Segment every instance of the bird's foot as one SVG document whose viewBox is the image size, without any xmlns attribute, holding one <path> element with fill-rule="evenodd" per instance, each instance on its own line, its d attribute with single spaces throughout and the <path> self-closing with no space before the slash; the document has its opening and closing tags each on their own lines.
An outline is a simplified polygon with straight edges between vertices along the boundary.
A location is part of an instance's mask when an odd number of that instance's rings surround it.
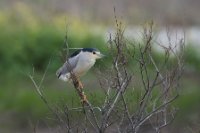
<svg viewBox="0 0 200 133">
<path fill-rule="evenodd" d="M 85 94 L 83 93 L 81 97 L 81 103 L 84 103 L 82 104 L 87 103 L 87 98 Z"/>
<path fill-rule="evenodd" d="M 84 89 L 82 88 L 84 87 L 81 81 L 79 79 L 78 81 L 78 86 L 80 89 Z"/>
</svg>

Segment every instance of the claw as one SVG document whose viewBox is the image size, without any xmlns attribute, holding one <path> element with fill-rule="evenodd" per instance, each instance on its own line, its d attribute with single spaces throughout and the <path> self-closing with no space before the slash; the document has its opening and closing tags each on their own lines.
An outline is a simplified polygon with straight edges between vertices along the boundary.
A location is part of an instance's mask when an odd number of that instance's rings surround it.
<svg viewBox="0 0 200 133">
<path fill-rule="evenodd" d="M 81 103 L 86 103 L 87 102 L 87 98 L 85 94 L 82 94 Z"/>
<path fill-rule="evenodd" d="M 81 81 L 79 79 L 78 84 L 79 88 L 83 89 L 84 86 L 83 85 Z"/>
</svg>

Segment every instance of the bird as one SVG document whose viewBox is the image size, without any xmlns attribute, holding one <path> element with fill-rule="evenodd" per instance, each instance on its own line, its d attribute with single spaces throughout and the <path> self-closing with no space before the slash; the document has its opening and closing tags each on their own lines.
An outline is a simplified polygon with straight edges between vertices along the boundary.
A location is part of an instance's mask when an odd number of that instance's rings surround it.
<svg viewBox="0 0 200 133">
<path fill-rule="evenodd" d="M 103 58 L 105 55 L 102 54 L 98 49 L 94 48 L 82 48 L 76 51 L 72 54 L 69 57 L 63 65 L 56 71 L 56 76 L 57 74 L 58 79 L 62 80 L 66 82 L 70 80 L 72 75 L 71 75 L 72 73 L 79 78 L 85 74 L 95 63 L 97 59 Z"/>
</svg>

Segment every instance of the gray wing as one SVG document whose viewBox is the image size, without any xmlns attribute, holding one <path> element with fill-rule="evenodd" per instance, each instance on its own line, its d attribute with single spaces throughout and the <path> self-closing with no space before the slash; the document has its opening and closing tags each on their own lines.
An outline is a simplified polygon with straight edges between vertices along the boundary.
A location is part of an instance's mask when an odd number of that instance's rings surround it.
<svg viewBox="0 0 200 133">
<path fill-rule="evenodd" d="M 68 61 L 65 62 L 62 67 L 59 68 L 56 73 L 57 77 L 59 78 L 61 75 L 66 74 L 73 70 L 76 66 L 78 61 L 78 56 L 77 56 L 73 58 L 69 58 Z"/>
</svg>

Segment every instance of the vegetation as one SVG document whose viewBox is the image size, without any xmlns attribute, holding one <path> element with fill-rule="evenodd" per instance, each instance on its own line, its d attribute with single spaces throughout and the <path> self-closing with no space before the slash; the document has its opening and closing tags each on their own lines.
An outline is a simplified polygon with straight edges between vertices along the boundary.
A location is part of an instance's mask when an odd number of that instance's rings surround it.
<svg viewBox="0 0 200 133">
<path fill-rule="evenodd" d="M 66 30 L 66 24 L 69 20 L 69 18 L 64 15 L 55 16 L 50 18 L 42 19 L 33 12 L 25 4 L 19 4 L 10 11 L 6 10 L 0 10 L 0 28 L 2 32 L 0 32 L 0 62 L 1 60 L 0 70 L 1 74 L 0 79 L 0 109 L 3 115 L 7 112 L 11 113 L 12 115 L 16 113 L 15 117 L 17 122 L 23 122 L 30 118 L 35 120 L 42 119 L 48 116 L 49 114 L 48 110 L 44 104 L 36 93 L 30 80 L 28 79 L 27 74 L 31 73 L 34 65 L 36 73 L 36 79 L 40 79 L 42 77 L 42 73 L 45 69 L 50 59 L 51 60 L 51 64 L 47 74 L 47 78 L 44 83 L 45 88 L 44 90 L 45 94 L 52 104 L 56 104 L 61 101 L 65 101 L 70 106 L 80 106 L 79 100 L 71 85 L 66 85 L 58 81 L 54 74 L 57 68 L 61 65 L 62 61 L 60 53 L 64 46 L 63 41 Z M 185 57 L 186 69 L 190 73 L 183 78 L 183 82 L 180 99 L 178 99 L 176 103 L 180 108 L 179 118 L 185 118 L 189 117 L 190 109 L 199 110 L 198 106 L 199 96 L 199 82 L 192 74 L 198 74 L 200 69 L 200 60 L 198 52 L 194 47 L 186 47 Z M 99 27 L 87 24 L 80 20 L 70 17 L 70 22 L 67 27 L 68 35 L 68 42 L 71 47 L 86 47 L 95 46 L 109 55 L 105 47 L 107 43 L 103 37 L 103 31 L 98 31 Z M 95 90 L 90 86 L 85 90 L 91 103 L 95 105 L 100 105 L 99 101 L 104 97 L 104 94 L 99 93 L 99 89 Z M 106 57 L 105 60 L 99 62 L 96 66 L 106 68 L 107 64 L 112 60 Z M 89 80 L 94 79 L 94 73 L 85 77 L 84 82 L 88 83 Z M 137 99 L 129 99 L 132 95 L 131 91 L 126 97 L 127 101 L 137 101 Z M 155 53 L 156 60 L 161 60 L 161 56 L 159 53 Z M 96 33 L 91 29 L 97 29 Z M 94 68 L 92 72 L 95 72 Z"/>
<path fill-rule="evenodd" d="M 52 66 L 51 66 L 53 71 L 58 67 L 55 65 L 59 63 L 59 53 L 63 47 L 63 39 L 66 31 L 65 24 L 65 16 L 61 16 L 56 18 L 52 18 L 50 23 L 48 19 L 43 21 L 38 18 L 29 8 L 24 5 L 18 5 L 13 9 L 15 13 L 11 12 L 4 11 L 0 11 L 0 28 L 3 32 L 0 33 L 0 52 L 1 66 L 0 70 L 2 71 L 5 69 L 15 71 L 20 70 L 24 70 L 32 68 L 32 64 L 38 70 L 43 70 L 48 62 L 50 57 L 54 57 L 57 58 Z M 104 42 L 102 35 L 93 33 L 90 29 L 88 29 L 89 25 L 84 24 L 79 20 L 74 20 L 70 26 L 69 24 L 69 30 L 70 34 L 68 39 L 69 43 L 73 45 L 72 47 L 85 47 L 93 45 L 97 46 L 101 46 Z"/>
</svg>

